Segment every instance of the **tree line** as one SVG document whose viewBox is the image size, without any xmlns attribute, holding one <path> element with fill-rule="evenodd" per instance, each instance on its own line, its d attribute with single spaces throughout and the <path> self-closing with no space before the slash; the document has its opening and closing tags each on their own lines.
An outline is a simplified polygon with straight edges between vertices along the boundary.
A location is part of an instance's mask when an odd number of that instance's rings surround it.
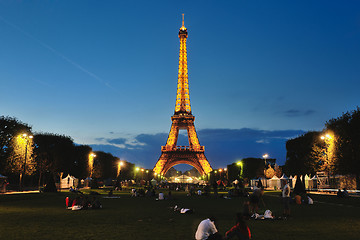
<svg viewBox="0 0 360 240">
<path fill-rule="evenodd" d="M 300 175 L 303 174 L 314 174 L 319 171 L 324 171 L 331 175 L 340 174 L 345 175 L 350 174 L 355 175 L 358 183 L 359 183 L 360 170 L 360 109 L 358 106 L 355 110 L 344 113 L 339 117 L 328 120 L 323 131 L 310 131 L 296 138 L 287 141 L 286 146 L 287 151 L 286 162 L 284 168 L 287 173 Z"/>
<path fill-rule="evenodd" d="M 84 179 L 90 176 L 90 171 L 92 171 L 92 177 L 100 179 L 132 179 L 136 173 L 134 171 L 135 165 L 124 161 L 119 175 L 119 163 L 120 159 L 111 154 L 100 151 L 93 152 L 92 148 L 87 145 L 81 145 L 75 144 L 72 138 L 64 135 L 49 133 L 39 133 L 33 134 L 31 126 L 22 122 L 15 118 L 6 116 L 0 116 L 0 174 L 7 176 L 11 183 L 23 183 L 33 186 L 43 186 L 48 177 L 57 178 L 69 174 L 80 179 Z M 95 154 L 92 166 L 89 166 L 89 154 Z"/>
</svg>

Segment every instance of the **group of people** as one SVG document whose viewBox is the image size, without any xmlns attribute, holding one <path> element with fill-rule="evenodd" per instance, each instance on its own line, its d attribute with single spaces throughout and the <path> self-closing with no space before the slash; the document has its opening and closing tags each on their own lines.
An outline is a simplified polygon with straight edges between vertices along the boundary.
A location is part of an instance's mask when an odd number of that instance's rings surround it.
<svg viewBox="0 0 360 240">
<path fill-rule="evenodd" d="M 236 217 L 236 221 L 235 225 L 226 232 L 224 237 L 219 233 L 217 229 L 215 224 L 216 220 L 215 217 L 211 216 L 208 218 L 201 221 L 199 225 L 195 234 L 195 239 L 198 240 L 222 240 L 233 239 L 231 238 L 236 237 L 240 240 L 247 240 L 251 239 L 251 234 L 250 230 L 245 221 L 245 216 L 241 213 L 237 213 Z"/>
<path fill-rule="evenodd" d="M 66 208 L 70 210 L 77 210 L 96 209 L 101 209 L 102 207 L 102 205 L 97 195 L 96 194 L 92 194 L 86 195 L 79 191 L 77 191 L 76 197 L 72 198 L 70 197 L 66 197 L 65 201 L 66 205 Z"/>
<path fill-rule="evenodd" d="M 251 232 L 249 228 L 246 223 L 246 220 L 248 220 L 252 217 L 258 215 L 259 208 L 259 204 L 262 203 L 265 208 L 265 204 L 263 199 L 264 191 L 264 187 L 256 188 L 252 192 L 247 199 L 247 196 L 244 200 L 242 213 L 236 213 L 236 221 L 235 225 L 226 232 L 224 237 L 219 233 L 216 227 L 215 223 L 216 219 L 214 217 L 210 217 L 200 222 L 200 223 L 195 234 L 195 240 L 210 240 L 231 239 L 236 236 L 240 240 L 247 240 L 251 239 Z M 283 213 L 285 218 L 290 216 L 290 187 L 287 183 L 282 190 L 282 198 L 284 209 Z M 266 210 L 264 215 L 264 219 L 273 219 L 272 211 Z"/>
</svg>

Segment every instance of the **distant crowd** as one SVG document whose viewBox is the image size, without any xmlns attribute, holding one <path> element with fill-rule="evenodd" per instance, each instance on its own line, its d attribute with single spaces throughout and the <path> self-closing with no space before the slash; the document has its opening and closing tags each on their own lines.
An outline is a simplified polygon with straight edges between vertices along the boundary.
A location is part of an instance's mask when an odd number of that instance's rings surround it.
<svg viewBox="0 0 360 240">
<path fill-rule="evenodd" d="M 260 183 L 249 192 L 240 184 L 235 184 L 225 193 L 219 194 L 218 188 L 222 188 L 217 184 L 207 185 L 169 183 L 153 184 L 149 183 L 142 186 L 130 188 L 132 197 L 146 197 L 153 198 L 160 201 L 173 199 L 172 192 L 183 191 L 187 192 L 187 196 L 200 196 L 222 198 L 229 199 L 239 197 L 243 198 L 242 212 L 235 213 L 235 224 L 222 235 L 218 232 L 216 224 L 216 216 L 210 215 L 199 223 L 195 235 L 195 240 L 226 240 L 231 239 L 250 240 L 252 235 L 249 227 L 247 221 L 252 219 L 257 220 L 286 220 L 291 217 L 291 213 L 290 208 L 291 204 L 312 204 L 315 202 L 306 193 L 305 189 L 296 187 L 292 190 L 289 184 L 285 184 L 282 189 L 281 194 L 283 209 L 283 213 L 276 217 L 271 210 L 267 209 L 263 198 L 264 194 L 264 188 Z M 78 190 L 71 187 L 69 191 L 76 194 L 66 198 L 66 205 L 67 209 L 75 210 L 96 209 L 102 208 L 100 201 L 100 194 L 92 191 L 87 195 Z M 109 190 L 107 198 L 115 198 L 114 191 L 124 191 L 123 183 L 119 182 L 114 188 Z M 176 205 L 173 210 L 182 214 L 192 214 L 196 210 L 183 207 L 179 207 Z M 341 198 L 350 196 L 345 188 L 342 190 L 338 190 L 337 196 Z M 262 214 L 258 211 L 261 204 L 266 211 Z"/>
</svg>

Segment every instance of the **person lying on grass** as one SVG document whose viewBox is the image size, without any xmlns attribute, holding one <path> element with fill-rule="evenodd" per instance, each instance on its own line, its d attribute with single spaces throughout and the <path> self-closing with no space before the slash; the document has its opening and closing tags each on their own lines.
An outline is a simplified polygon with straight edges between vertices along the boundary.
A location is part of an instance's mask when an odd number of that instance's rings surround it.
<svg viewBox="0 0 360 240">
<path fill-rule="evenodd" d="M 184 208 L 180 208 L 176 205 L 174 208 L 175 213 L 176 211 L 181 213 L 184 214 L 190 214 L 194 212 L 194 210 L 192 209 Z"/>
</svg>

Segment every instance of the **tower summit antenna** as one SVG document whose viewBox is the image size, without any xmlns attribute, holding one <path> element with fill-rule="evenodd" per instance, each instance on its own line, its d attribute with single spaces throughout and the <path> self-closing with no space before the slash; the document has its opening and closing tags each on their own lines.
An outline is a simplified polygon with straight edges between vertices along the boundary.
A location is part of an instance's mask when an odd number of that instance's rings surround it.
<svg viewBox="0 0 360 240">
<path fill-rule="evenodd" d="M 184 14 L 182 14 L 182 27 L 179 29 L 183 31 L 187 29 L 185 28 L 184 23 Z"/>
</svg>

